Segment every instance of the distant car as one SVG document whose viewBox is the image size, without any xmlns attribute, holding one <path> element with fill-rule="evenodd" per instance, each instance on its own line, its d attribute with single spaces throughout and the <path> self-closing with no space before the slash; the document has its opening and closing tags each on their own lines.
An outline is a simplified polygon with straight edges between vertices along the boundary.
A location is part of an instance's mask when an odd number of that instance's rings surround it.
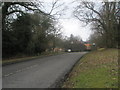
<svg viewBox="0 0 120 90">
<path fill-rule="evenodd" d="M 69 52 L 71 52 L 71 49 L 66 50 Z"/>
</svg>

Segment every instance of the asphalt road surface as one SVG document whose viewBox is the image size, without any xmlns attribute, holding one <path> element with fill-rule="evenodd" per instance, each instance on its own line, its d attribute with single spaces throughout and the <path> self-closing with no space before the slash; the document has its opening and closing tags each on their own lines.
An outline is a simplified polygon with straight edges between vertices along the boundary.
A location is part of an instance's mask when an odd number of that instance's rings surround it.
<svg viewBox="0 0 120 90">
<path fill-rule="evenodd" d="M 2 88 L 55 88 L 57 83 L 64 78 L 64 77 L 71 69 L 74 65 L 80 58 L 81 57 L 86 53 L 84 52 L 76 52 L 74 53 L 69 53 L 58 55 L 46 57 L 38 59 L 36 59 L 24 62 L 14 64 L 5 66 L 2 67 Z"/>
</svg>

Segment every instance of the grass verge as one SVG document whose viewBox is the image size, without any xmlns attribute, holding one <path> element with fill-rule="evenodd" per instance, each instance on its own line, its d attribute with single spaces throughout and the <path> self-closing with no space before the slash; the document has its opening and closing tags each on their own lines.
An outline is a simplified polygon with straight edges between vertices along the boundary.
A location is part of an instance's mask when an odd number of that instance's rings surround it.
<svg viewBox="0 0 120 90">
<path fill-rule="evenodd" d="M 62 88 L 118 88 L 118 49 L 100 49 L 102 50 L 93 51 L 85 55 L 77 64 L 73 69 L 72 72 L 71 72 L 66 80 L 63 85 Z"/>
</svg>

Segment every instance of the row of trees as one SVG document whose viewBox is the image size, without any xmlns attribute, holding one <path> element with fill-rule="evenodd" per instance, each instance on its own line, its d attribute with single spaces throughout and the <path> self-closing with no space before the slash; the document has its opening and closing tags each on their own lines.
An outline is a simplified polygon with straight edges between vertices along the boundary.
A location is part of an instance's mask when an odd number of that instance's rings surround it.
<svg viewBox="0 0 120 90">
<path fill-rule="evenodd" d="M 57 23 L 57 22 L 53 15 L 51 15 L 52 12 L 58 0 L 57 0 L 53 3 L 52 10 L 51 9 L 50 13 L 46 13 L 40 10 L 41 3 L 39 1 L 39 5 L 35 3 L 31 2 L 4 2 L 0 3 L 0 4 L 2 7 L 2 57 L 5 58 L 11 57 L 19 54 L 28 55 L 35 55 L 45 51 L 48 48 L 55 48 L 55 39 L 56 39 L 61 36 L 60 35 L 61 32 L 60 31 L 61 28 L 56 25 Z M 49 45 L 52 41 L 53 45 L 51 46 Z"/>
<path fill-rule="evenodd" d="M 76 37 L 72 35 L 69 37 L 65 39 L 63 39 L 61 31 L 61 27 L 62 28 L 57 21 L 58 21 L 58 17 L 62 15 L 64 10 L 64 8 L 62 8 L 62 10 L 51 13 L 55 10 L 54 9 L 63 7 L 63 3 L 58 5 L 56 4 L 60 1 L 58 0 L 54 0 L 56 1 L 52 2 L 52 7 L 50 11 L 50 12 L 45 13 L 47 12 L 41 10 L 40 7 L 41 6 L 42 6 L 41 2 L 37 3 L 29 2 L 4 2 L 0 3 L 0 4 L 2 8 L 2 57 L 5 58 L 13 57 L 21 55 L 37 55 L 43 52 L 48 51 L 53 51 L 55 47 L 56 48 L 61 48 L 65 50 L 72 49 L 72 51 L 83 51 L 85 47 L 84 47 L 82 39 L 78 37 Z M 56 16 L 57 14 L 57 18 L 54 17 L 54 15 Z"/>
<path fill-rule="evenodd" d="M 61 11 L 56 11 L 56 13 L 51 13 L 57 8 L 62 8 L 60 7 L 64 5 L 63 4 L 56 6 L 59 0 L 55 0 L 52 4 L 52 8 L 51 8 L 50 12 L 46 13 L 46 12 L 41 10 L 42 3 L 41 2 L 37 3 L 29 2 L 1 2 L 0 5 L 2 8 L 2 54 L 3 58 L 14 56 L 18 54 L 31 55 L 35 55 L 45 51 L 47 49 L 52 50 L 56 47 L 60 47 L 65 49 L 66 50 L 70 48 L 74 51 L 82 51 L 83 48 L 84 50 L 84 46 L 82 40 L 77 37 L 75 37 L 72 35 L 67 39 L 66 40 L 62 39 L 61 34 L 61 28 L 58 24 L 57 19 L 53 16 L 55 15 L 59 15 L 61 16 L 60 12 L 63 14 L 64 7 Z M 91 37 L 90 42 L 96 43 L 98 47 L 105 47 L 109 48 L 118 47 L 119 35 L 118 30 L 119 32 L 120 26 L 120 22 L 119 18 L 116 14 L 118 9 L 118 2 L 105 2 L 98 4 L 91 2 L 80 2 L 80 4 L 76 7 L 74 12 L 74 16 L 81 21 L 86 22 L 86 24 L 92 24 L 92 29 L 94 33 Z M 96 5 L 100 7 L 96 7 L 96 6 Z"/>
<path fill-rule="evenodd" d="M 99 3 L 100 4 L 93 2 L 88 2 L 82 1 L 84 2 L 80 2 L 80 3 L 76 8 L 74 12 L 74 16 L 79 20 L 85 22 L 87 24 L 91 24 L 92 26 L 91 30 L 92 29 L 94 33 L 91 36 L 89 41 L 93 43 L 94 43 L 98 44 L 96 45 L 100 47 L 113 48 L 118 48 L 118 43 L 120 36 L 119 38 L 120 22 L 120 17 L 117 16 L 117 12 L 119 11 L 118 4 L 118 2 L 111 2 L 107 1 Z"/>
</svg>

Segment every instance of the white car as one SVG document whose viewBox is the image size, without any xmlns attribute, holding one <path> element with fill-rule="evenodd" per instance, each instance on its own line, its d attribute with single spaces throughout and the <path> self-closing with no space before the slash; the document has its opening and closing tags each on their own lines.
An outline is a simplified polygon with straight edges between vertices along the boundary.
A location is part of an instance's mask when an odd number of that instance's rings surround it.
<svg viewBox="0 0 120 90">
<path fill-rule="evenodd" d="M 71 52 L 71 49 L 68 49 L 68 52 Z"/>
</svg>

